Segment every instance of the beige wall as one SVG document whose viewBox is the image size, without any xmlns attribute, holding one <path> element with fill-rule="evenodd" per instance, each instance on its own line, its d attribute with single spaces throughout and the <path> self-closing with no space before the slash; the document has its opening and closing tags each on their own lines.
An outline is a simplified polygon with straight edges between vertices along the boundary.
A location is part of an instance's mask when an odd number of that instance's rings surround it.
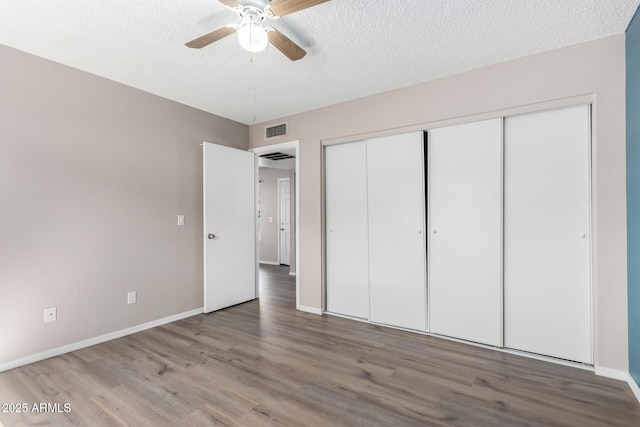
<svg viewBox="0 0 640 427">
<path fill-rule="evenodd" d="M 114 82 L 5 47 L 0 47 L 0 365 L 46 350 L 202 307 L 203 303 L 202 226 L 202 160 L 200 143 L 205 140 L 244 149 L 248 148 L 248 127 Z M 43 309 L 50 306 L 58 306 L 58 322 L 43 324 Z M 127 305 L 127 291 L 138 291 L 138 304 Z M 186 226 L 176 226 L 177 214 L 185 214 Z"/>
<path fill-rule="evenodd" d="M 287 120 L 288 134 L 285 140 L 300 140 L 300 176 L 300 303 L 302 307 L 321 308 L 323 287 L 321 142 L 355 139 L 360 135 L 402 131 L 441 124 L 448 120 L 453 122 L 493 116 L 545 107 L 537 104 L 577 96 L 594 102 L 593 174 L 594 232 L 594 291 L 595 361 L 597 366 L 627 371 L 626 241 L 625 186 L 624 34 L 596 41 L 518 59 L 462 74 L 348 102 L 251 126 L 250 131 L 250 147 L 267 145 L 264 139 L 264 126 Z"/>
</svg>

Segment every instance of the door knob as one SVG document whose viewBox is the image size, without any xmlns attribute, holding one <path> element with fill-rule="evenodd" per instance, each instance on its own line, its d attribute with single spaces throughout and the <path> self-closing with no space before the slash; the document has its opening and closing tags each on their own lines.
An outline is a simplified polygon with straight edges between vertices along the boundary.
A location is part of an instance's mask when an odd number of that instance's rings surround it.
<svg viewBox="0 0 640 427">
<path fill-rule="evenodd" d="M 586 238 L 586 234 L 582 234 L 581 233 L 580 238 L 584 238 L 582 239 Z"/>
<path fill-rule="evenodd" d="M 280 228 L 280 231 L 284 231 L 285 229 L 284 228 Z"/>
<path fill-rule="evenodd" d="M 215 235 L 210 233 L 209 235 L 208 233 L 208 239 L 214 239 L 215 237 Z"/>
<path fill-rule="evenodd" d="M 433 234 L 437 234 L 437 230 L 433 230 Z"/>
</svg>

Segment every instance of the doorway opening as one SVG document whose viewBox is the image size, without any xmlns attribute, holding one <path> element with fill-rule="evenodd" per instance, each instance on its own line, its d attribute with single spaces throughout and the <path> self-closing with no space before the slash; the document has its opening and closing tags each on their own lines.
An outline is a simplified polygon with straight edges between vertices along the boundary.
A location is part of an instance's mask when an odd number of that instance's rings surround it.
<svg viewBox="0 0 640 427">
<path fill-rule="evenodd" d="M 277 199 L 278 224 L 277 228 L 278 234 L 278 257 L 280 265 L 290 266 L 290 275 L 295 275 L 295 270 L 291 271 L 291 256 L 292 240 L 295 236 L 291 232 L 291 219 L 293 216 L 291 200 L 290 184 L 291 178 L 279 178 L 277 181 L 278 186 Z M 293 170 L 290 174 L 296 174 Z"/>
<path fill-rule="evenodd" d="M 259 264 L 289 266 L 289 276 L 295 276 L 296 292 L 296 308 L 299 309 L 299 279 L 300 275 L 299 248 L 299 141 L 292 141 L 262 147 L 254 148 L 249 150 L 257 155 L 256 172 L 258 179 L 258 189 L 256 193 L 257 219 L 258 232 L 256 242 Z M 258 274 L 257 293 L 260 286 Z"/>
</svg>

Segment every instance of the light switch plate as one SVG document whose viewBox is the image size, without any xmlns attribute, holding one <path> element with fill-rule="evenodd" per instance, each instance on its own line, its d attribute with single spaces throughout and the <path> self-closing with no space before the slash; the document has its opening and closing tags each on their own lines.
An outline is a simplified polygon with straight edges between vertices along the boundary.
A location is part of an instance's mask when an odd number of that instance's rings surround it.
<svg viewBox="0 0 640 427">
<path fill-rule="evenodd" d="M 177 218 L 177 225 L 180 226 L 184 226 L 185 224 L 185 222 L 184 215 L 178 215 Z"/>
<path fill-rule="evenodd" d="M 129 304 L 133 304 L 137 302 L 137 293 L 136 291 L 132 291 L 128 293 L 127 302 Z"/>
<path fill-rule="evenodd" d="M 57 320 L 57 307 L 48 307 L 50 308 L 45 308 L 44 313 L 44 321 L 45 323 L 52 322 Z"/>
</svg>

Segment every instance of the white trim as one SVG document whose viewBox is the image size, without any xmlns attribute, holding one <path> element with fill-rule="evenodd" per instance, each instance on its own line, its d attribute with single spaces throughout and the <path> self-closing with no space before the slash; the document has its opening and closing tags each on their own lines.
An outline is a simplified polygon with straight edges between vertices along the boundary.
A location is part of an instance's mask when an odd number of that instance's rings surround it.
<svg viewBox="0 0 640 427">
<path fill-rule="evenodd" d="M 293 141 L 285 142 L 274 144 L 267 145 L 259 147 L 250 148 L 249 151 L 259 155 L 271 152 L 279 151 L 293 148 L 297 149 L 299 141 L 294 139 Z"/>
<path fill-rule="evenodd" d="M 266 261 L 260 260 L 259 262 L 260 264 L 275 265 L 279 266 L 280 264 L 277 262 L 270 261 Z"/>
<path fill-rule="evenodd" d="M 500 278 L 500 336 L 499 341 L 500 347 L 505 347 L 505 280 L 504 276 L 505 268 L 505 232 L 504 234 L 505 226 L 505 117 L 500 117 L 500 194 Z"/>
<path fill-rule="evenodd" d="M 628 372 L 620 370 L 614 369 L 597 366 L 593 369 L 596 375 L 623 381 L 627 381 L 629 377 Z"/>
<path fill-rule="evenodd" d="M 207 215 L 206 202 L 206 162 L 206 147 L 209 142 L 205 141 L 201 144 L 202 148 L 202 188 L 203 214 L 202 221 L 203 229 L 202 227 L 203 262 L 203 280 L 202 284 L 203 290 L 203 312 L 205 312 L 207 297 L 207 236 L 206 219 Z"/>
<path fill-rule="evenodd" d="M 512 349 L 508 348 L 504 348 L 494 347 L 495 350 L 514 355 L 528 358 L 552 363 L 556 364 L 590 371 L 594 371 L 593 365 L 588 364 L 581 362 L 562 359 L 550 356 L 547 356 L 534 353 L 530 353 L 525 351 Z M 464 343 L 466 341 L 459 341 Z"/>
<path fill-rule="evenodd" d="M 588 183 L 588 206 L 589 228 L 589 244 L 588 263 L 589 285 L 589 295 L 590 299 L 589 310 L 589 320 L 590 360 L 593 365 L 596 366 L 595 353 L 595 326 L 594 322 L 595 316 L 595 308 L 597 304 L 597 300 L 595 296 L 594 275 L 594 237 L 596 232 L 594 219 L 593 184 L 594 179 L 593 172 L 593 151 L 594 147 L 593 140 L 593 131 L 594 127 L 593 112 L 593 102 L 586 103 L 588 110 L 588 141 L 587 150 L 588 162 L 587 167 Z"/>
<path fill-rule="evenodd" d="M 325 310 L 323 314 L 324 314 L 345 319 L 357 321 L 367 323 L 372 323 L 367 319 L 369 318 L 360 318 L 348 315 L 327 311 Z"/>
<path fill-rule="evenodd" d="M 305 306 L 301 305 L 297 305 L 297 310 L 317 315 L 321 315 L 323 314 L 322 309 L 318 308 Z"/>
<path fill-rule="evenodd" d="M 640 404 L 640 388 L 633 378 L 630 374 L 627 374 L 627 382 L 630 386 L 631 390 L 638 401 Z"/>
<path fill-rule="evenodd" d="M 289 272 L 289 275 L 292 276 L 296 276 L 296 272 Z"/>
<path fill-rule="evenodd" d="M 297 272 L 296 277 L 296 308 L 302 311 L 300 304 L 300 264 L 300 231 L 300 196 L 300 157 L 299 140 L 294 140 L 292 141 L 257 147 L 248 150 L 258 155 L 280 150 L 289 149 L 295 149 L 295 231 L 296 251 L 295 255 Z M 256 239 L 256 245 L 259 245 L 258 239 Z"/>
<path fill-rule="evenodd" d="M 429 333 L 431 329 L 431 312 L 430 308 L 431 302 L 431 282 L 430 278 L 431 268 L 431 196 L 432 192 L 431 189 L 432 183 L 431 179 L 432 163 L 431 148 L 432 142 L 431 137 L 431 133 L 427 128 L 423 129 L 425 141 L 424 148 L 426 156 L 423 165 L 424 173 L 424 178 L 426 182 L 425 195 L 425 222 L 426 254 L 426 259 L 425 270 L 426 268 L 425 283 L 426 288 L 425 297 L 425 309 L 426 313 L 425 324 L 425 332 Z"/>
<path fill-rule="evenodd" d="M 102 335 L 85 340 L 48 350 L 12 361 L 0 364 L 0 372 L 5 371 L 36 362 L 40 361 L 84 348 L 136 333 L 159 326 L 203 313 L 205 309 L 201 308 L 196 309 L 162 318 L 135 326 Z"/>
<path fill-rule="evenodd" d="M 259 158 L 254 152 L 254 170 L 253 174 L 254 184 L 254 239 L 255 243 L 254 251 L 255 269 L 254 292 L 256 300 L 260 298 L 260 223 L 259 206 L 260 198 L 259 193 L 260 189 L 259 170 Z"/>
</svg>

